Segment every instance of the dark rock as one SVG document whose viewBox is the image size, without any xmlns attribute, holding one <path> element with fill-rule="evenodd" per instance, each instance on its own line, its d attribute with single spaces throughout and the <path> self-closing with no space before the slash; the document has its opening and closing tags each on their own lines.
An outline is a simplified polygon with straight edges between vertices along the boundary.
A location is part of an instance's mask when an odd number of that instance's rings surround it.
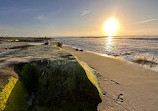
<svg viewBox="0 0 158 111">
<path fill-rule="evenodd" d="M 43 44 L 44 45 L 49 45 L 50 43 L 50 41 L 48 41 Z"/>
<path fill-rule="evenodd" d="M 62 42 L 57 42 L 57 46 L 60 47 L 62 47 Z"/>
<path fill-rule="evenodd" d="M 83 51 L 81 48 L 79 51 Z"/>
</svg>

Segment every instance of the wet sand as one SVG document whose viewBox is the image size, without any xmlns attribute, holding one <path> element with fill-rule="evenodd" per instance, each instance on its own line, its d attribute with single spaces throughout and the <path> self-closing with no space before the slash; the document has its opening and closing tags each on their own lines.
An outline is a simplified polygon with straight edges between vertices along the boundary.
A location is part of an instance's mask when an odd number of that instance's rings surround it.
<svg viewBox="0 0 158 111">
<path fill-rule="evenodd" d="M 98 73 L 97 76 L 101 87 L 103 92 L 103 97 L 102 101 L 103 102 L 98 105 L 98 111 L 119 111 L 117 110 L 126 111 L 157 111 L 158 109 L 158 95 L 157 97 L 158 91 L 158 73 L 148 69 L 146 69 L 135 63 L 130 63 L 126 61 L 117 59 L 110 57 L 101 56 L 101 55 L 91 52 L 81 51 L 77 51 L 73 48 L 68 46 L 63 46 L 63 49 L 68 52 L 78 57 L 78 59 L 87 63 L 90 67 L 95 69 Z"/>
</svg>

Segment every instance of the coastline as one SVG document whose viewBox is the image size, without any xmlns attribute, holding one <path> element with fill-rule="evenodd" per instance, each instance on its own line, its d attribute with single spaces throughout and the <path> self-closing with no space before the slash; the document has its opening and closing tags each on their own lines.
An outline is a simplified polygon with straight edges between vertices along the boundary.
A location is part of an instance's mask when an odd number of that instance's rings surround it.
<svg viewBox="0 0 158 111">
<path fill-rule="evenodd" d="M 158 98 L 157 96 L 158 90 L 157 86 L 158 82 L 158 73 L 143 67 L 138 64 L 130 62 L 127 61 L 122 58 L 118 57 L 108 56 L 102 55 L 98 53 L 87 51 L 77 51 L 73 48 L 69 46 L 63 46 L 63 48 L 62 49 L 70 54 L 70 53 L 78 58 L 78 60 L 85 63 L 94 70 L 98 81 L 102 91 L 102 101 L 98 106 L 98 111 L 104 111 L 123 110 L 141 111 L 158 110 L 157 104 L 158 102 Z M 52 46 L 47 52 L 47 58 L 48 58 L 52 57 L 52 53 L 56 59 L 57 55 L 52 51 Z M 39 53 L 45 53 L 39 49 L 35 48 L 33 52 L 36 55 L 32 55 L 28 56 L 38 57 Z M 23 57 L 25 55 L 26 51 L 22 51 L 17 57 Z M 13 61 L 19 62 L 18 59 L 14 58 L 16 59 Z M 3 62 L 9 62 L 1 60 L 3 66 Z M 21 61 L 26 62 L 22 58 Z M 15 58 L 13 57 L 11 53 L 10 55 L 11 57 Z M 10 56 L 6 56 L 7 59 Z M 14 74 L 10 73 L 14 76 L 16 75 Z M 66 56 L 60 56 L 63 57 L 68 57 Z M 64 51 L 60 50 L 58 50 L 62 52 Z M 44 46 L 42 47 L 46 47 L 48 46 Z M 43 58 L 42 54 L 40 54 Z M 48 56 L 50 53 L 50 57 Z M 9 61 L 12 62 L 13 60 Z M 32 53 L 32 51 L 29 52 Z M 71 57 L 70 60 L 72 59 Z"/>
<path fill-rule="evenodd" d="M 153 66 L 152 68 L 146 64 L 143 65 L 139 63 L 135 62 L 129 61 L 119 56 L 115 56 L 117 57 L 111 55 L 103 54 L 97 52 L 89 51 L 85 51 L 87 52 L 96 54 L 101 56 L 115 59 L 120 61 L 127 62 L 129 64 L 135 65 L 136 66 L 144 70 L 148 70 L 153 71 L 158 73 L 158 66 L 155 66 L 155 69 Z M 71 47 L 71 46 L 70 45 L 70 47 Z"/>
<path fill-rule="evenodd" d="M 131 62 L 137 63 L 143 66 L 144 67 L 158 72 L 158 59 L 157 48 L 155 47 L 158 47 L 157 44 L 157 37 L 151 39 L 150 37 L 147 38 L 139 37 L 136 39 L 127 37 L 123 37 L 123 40 L 121 37 L 115 38 L 117 37 L 107 38 L 109 37 L 99 38 L 69 38 L 71 37 L 65 38 L 54 38 L 54 41 L 61 41 L 65 46 L 65 44 L 73 47 L 78 49 L 82 49 L 86 51 L 90 51 L 99 53 L 104 54 L 111 55 L 109 56 L 119 57 Z"/>
<path fill-rule="evenodd" d="M 91 67 L 95 69 L 98 73 L 98 78 L 100 85 L 102 89 L 103 95 L 102 104 L 101 102 L 98 106 L 98 110 L 100 111 L 109 110 L 127 110 L 138 111 L 136 110 L 143 111 L 154 110 L 158 110 L 157 104 L 158 100 L 157 94 L 158 92 L 158 88 L 156 87 L 158 83 L 158 76 L 157 72 L 144 68 L 139 65 L 135 63 L 130 63 L 123 60 L 118 59 L 110 57 L 103 56 L 93 52 L 87 51 L 75 51 L 75 49 L 69 46 L 63 46 L 63 49 L 67 52 L 71 53 L 73 55 L 78 57 L 78 59 L 86 63 Z"/>
<path fill-rule="evenodd" d="M 93 53 L 98 55 L 107 57 L 115 59 L 126 62 L 130 64 L 136 65 L 136 66 L 145 70 L 150 70 L 156 72 L 158 72 L 158 68 L 158 64 L 156 63 L 154 62 L 152 63 L 152 61 L 148 61 L 151 62 L 151 63 L 150 65 L 150 63 L 140 64 L 142 63 L 137 63 L 137 61 L 131 61 L 119 56 L 115 56 L 106 54 L 104 54 L 97 52 L 85 50 L 83 51 Z M 70 47 L 74 49 L 82 49 L 80 48 L 69 45 L 65 45 L 65 44 L 62 46 Z M 157 64 L 157 65 L 153 66 L 155 67 L 150 67 L 151 64 L 153 64 Z M 147 61 L 145 60 L 141 60 L 145 62 Z"/>
</svg>

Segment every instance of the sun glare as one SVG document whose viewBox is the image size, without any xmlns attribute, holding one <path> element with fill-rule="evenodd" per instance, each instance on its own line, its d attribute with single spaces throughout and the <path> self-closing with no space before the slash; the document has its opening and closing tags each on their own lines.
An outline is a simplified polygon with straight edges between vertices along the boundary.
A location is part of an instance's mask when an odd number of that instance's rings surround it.
<svg viewBox="0 0 158 111">
<path fill-rule="evenodd" d="M 104 28 L 108 36 L 113 36 L 115 32 L 116 32 L 118 28 L 118 24 L 117 20 L 113 19 L 109 19 L 111 20 L 107 20 L 105 23 Z"/>
</svg>

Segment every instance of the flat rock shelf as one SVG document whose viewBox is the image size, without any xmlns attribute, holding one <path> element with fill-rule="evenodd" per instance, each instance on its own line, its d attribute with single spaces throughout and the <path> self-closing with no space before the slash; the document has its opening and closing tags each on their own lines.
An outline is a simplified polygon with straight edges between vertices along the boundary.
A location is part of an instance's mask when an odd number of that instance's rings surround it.
<svg viewBox="0 0 158 111">
<path fill-rule="evenodd" d="M 42 46 L 35 46 L 25 47 L 21 49 L 2 56 L 0 58 L 4 61 L 0 61 L 0 77 L 1 75 L 0 84 L 0 110 L 9 111 L 97 111 L 97 107 L 100 102 L 102 97 L 102 93 L 99 87 L 97 79 L 95 77 L 95 71 L 85 64 L 69 53 L 65 52 L 60 48 L 54 45 L 50 45 L 46 46 L 40 45 Z"/>
</svg>

